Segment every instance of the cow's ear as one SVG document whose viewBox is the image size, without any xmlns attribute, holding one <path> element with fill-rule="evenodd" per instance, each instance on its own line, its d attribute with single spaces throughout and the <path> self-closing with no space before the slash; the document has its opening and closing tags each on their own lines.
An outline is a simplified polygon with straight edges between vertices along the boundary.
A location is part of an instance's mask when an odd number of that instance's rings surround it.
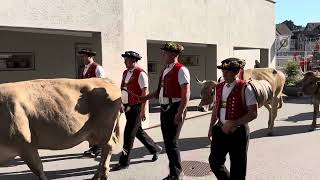
<svg viewBox="0 0 320 180">
<path fill-rule="evenodd" d="M 316 85 L 319 86 L 320 86 L 320 81 L 316 81 Z"/>
</svg>

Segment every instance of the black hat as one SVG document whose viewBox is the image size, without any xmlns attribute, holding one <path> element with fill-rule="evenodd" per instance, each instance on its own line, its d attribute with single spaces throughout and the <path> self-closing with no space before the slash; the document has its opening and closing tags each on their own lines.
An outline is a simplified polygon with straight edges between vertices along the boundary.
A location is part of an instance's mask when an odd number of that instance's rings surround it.
<svg viewBox="0 0 320 180">
<path fill-rule="evenodd" d="M 166 51 L 174 52 L 178 54 L 180 54 L 184 49 L 185 48 L 181 45 L 177 43 L 173 42 L 168 42 L 160 49 Z"/>
<path fill-rule="evenodd" d="M 218 69 L 227 70 L 233 71 L 238 70 L 241 68 L 244 68 L 245 64 L 245 60 L 241 60 L 237 58 L 228 58 L 226 59 L 222 61 L 221 60 L 221 65 L 217 66 Z"/>
<path fill-rule="evenodd" d="M 78 54 L 85 54 L 89 56 L 89 57 L 97 55 L 95 54 L 97 53 L 89 49 L 80 49 L 82 50 L 78 51 Z"/>
<path fill-rule="evenodd" d="M 125 57 L 127 57 L 137 59 L 135 60 L 140 60 L 142 58 L 137 52 L 131 51 L 125 51 L 125 53 L 120 56 Z"/>
</svg>

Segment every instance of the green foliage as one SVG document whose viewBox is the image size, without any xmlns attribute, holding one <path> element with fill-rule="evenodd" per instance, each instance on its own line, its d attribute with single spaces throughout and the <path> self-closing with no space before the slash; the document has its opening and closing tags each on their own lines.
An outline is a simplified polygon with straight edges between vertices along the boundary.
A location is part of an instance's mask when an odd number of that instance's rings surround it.
<svg viewBox="0 0 320 180">
<path fill-rule="evenodd" d="M 294 61 L 289 61 L 286 66 L 285 68 L 285 72 L 286 76 L 287 76 L 285 85 L 287 86 L 294 87 L 299 86 L 300 82 L 302 78 L 301 74 L 300 73 L 300 67 L 298 62 Z"/>
</svg>

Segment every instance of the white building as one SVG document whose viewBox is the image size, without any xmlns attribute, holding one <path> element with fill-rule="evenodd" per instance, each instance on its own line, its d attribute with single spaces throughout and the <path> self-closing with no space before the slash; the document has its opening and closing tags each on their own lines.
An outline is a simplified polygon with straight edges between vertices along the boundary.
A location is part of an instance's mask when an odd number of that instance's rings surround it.
<svg viewBox="0 0 320 180">
<path fill-rule="evenodd" d="M 139 63 L 146 69 L 149 62 L 150 90 L 156 89 L 159 73 L 162 67 L 160 45 L 166 41 L 176 41 L 181 43 L 186 47 L 181 59 L 189 59 L 189 63 L 194 64 L 188 66 L 191 73 L 192 97 L 199 97 L 199 89 L 194 81 L 196 75 L 200 79 L 215 79 L 221 74 L 215 67 L 224 59 L 232 56 L 247 59 L 247 68 L 252 68 L 256 59 L 261 61 L 263 66 L 274 66 L 275 12 L 275 2 L 271 0 L 154 0 L 72 0 L 62 1 L 37 0 L 29 1 L 11 0 L 3 2 L 0 8 L 0 82 L 8 82 L 42 78 L 77 78 L 78 70 L 81 63 L 76 53 L 77 49 L 84 47 L 90 47 L 97 52 L 97 61 L 103 65 L 107 76 L 120 84 L 122 72 L 124 68 L 123 60 L 120 55 L 126 50 L 133 50 L 139 52 L 143 58 Z"/>
</svg>

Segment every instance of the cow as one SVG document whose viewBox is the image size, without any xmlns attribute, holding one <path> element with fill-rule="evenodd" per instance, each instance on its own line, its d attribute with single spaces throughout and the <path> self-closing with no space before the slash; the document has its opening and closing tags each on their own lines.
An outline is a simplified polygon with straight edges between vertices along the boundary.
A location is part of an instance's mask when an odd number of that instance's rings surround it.
<svg viewBox="0 0 320 180">
<path fill-rule="evenodd" d="M 60 150 L 73 147 L 85 141 L 101 144 L 102 148 L 101 161 L 93 179 L 107 179 L 109 171 L 109 164 L 113 150 L 118 147 L 121 137 L 119 121 L 121 106 L 121 93 L 120 88 L 108 79 L 91 78 L 89 79 L 43 79 L 1 84 L 0 87 L 0 164 L 3 164 L 17 156 L 21 157 L 31 170 L 39 179 L 43 180 L 47 179 L 43 170 L 43 166 L 38 153 L 38 149 Z"/>
<path fill-rule="evenodd" d="M 304 95 L 308 95 L 312 96 L 312 101 L 314 109 L 313 114 L 313 120 L 310 129 L 311 131 L 315 130 L 316 126 L 317 114 L 318 116 L 319 111 L 320 93 L 320 77 L 319 73 L 310 72 L 306 72 L 304 76 L 302 82 L 302 87 L 301 89 Z"/>
<path fill-rule="evenodd" d="M 243 79 L 248 81 L 248 82 L 252 81 L 254 83 L 249 83 L 253 85 L 257 83 L 260 87 L 266 87 L 265 89 L 270 92 L 261 93 L 257 96 L 259 107 L 264 106 L 268 109 L 269 113 L 268 128 L 268 135 L 272 135 L 272 131 L 274 126 L 274 121 L 277 116 L 277 112 L 282 106 L 283 102 L 282 95 L 282 91 L 284 86 L 285 80 L 285 76 L 282 72 L 277 70 L 273 68 L 256 68 L 254 69 L 250 69 L 244 70 Z M 205 111 L 207 105 L 212 107 L 214 96 L 214 91 L 216 86 L 218 82 L 212 80 L 206 81 L 200 81 L 196 78 L 197 82 L 201 87 L 201 100 L 198 106 L 198 111 Z M 259 86 L 258 89 L 254 89 L 259 91 Z M 268 96 L 266 97 L 260 97 L 262 96 Z M 263 84 L 262 86 L 259 84 Z"/>
</svg>

